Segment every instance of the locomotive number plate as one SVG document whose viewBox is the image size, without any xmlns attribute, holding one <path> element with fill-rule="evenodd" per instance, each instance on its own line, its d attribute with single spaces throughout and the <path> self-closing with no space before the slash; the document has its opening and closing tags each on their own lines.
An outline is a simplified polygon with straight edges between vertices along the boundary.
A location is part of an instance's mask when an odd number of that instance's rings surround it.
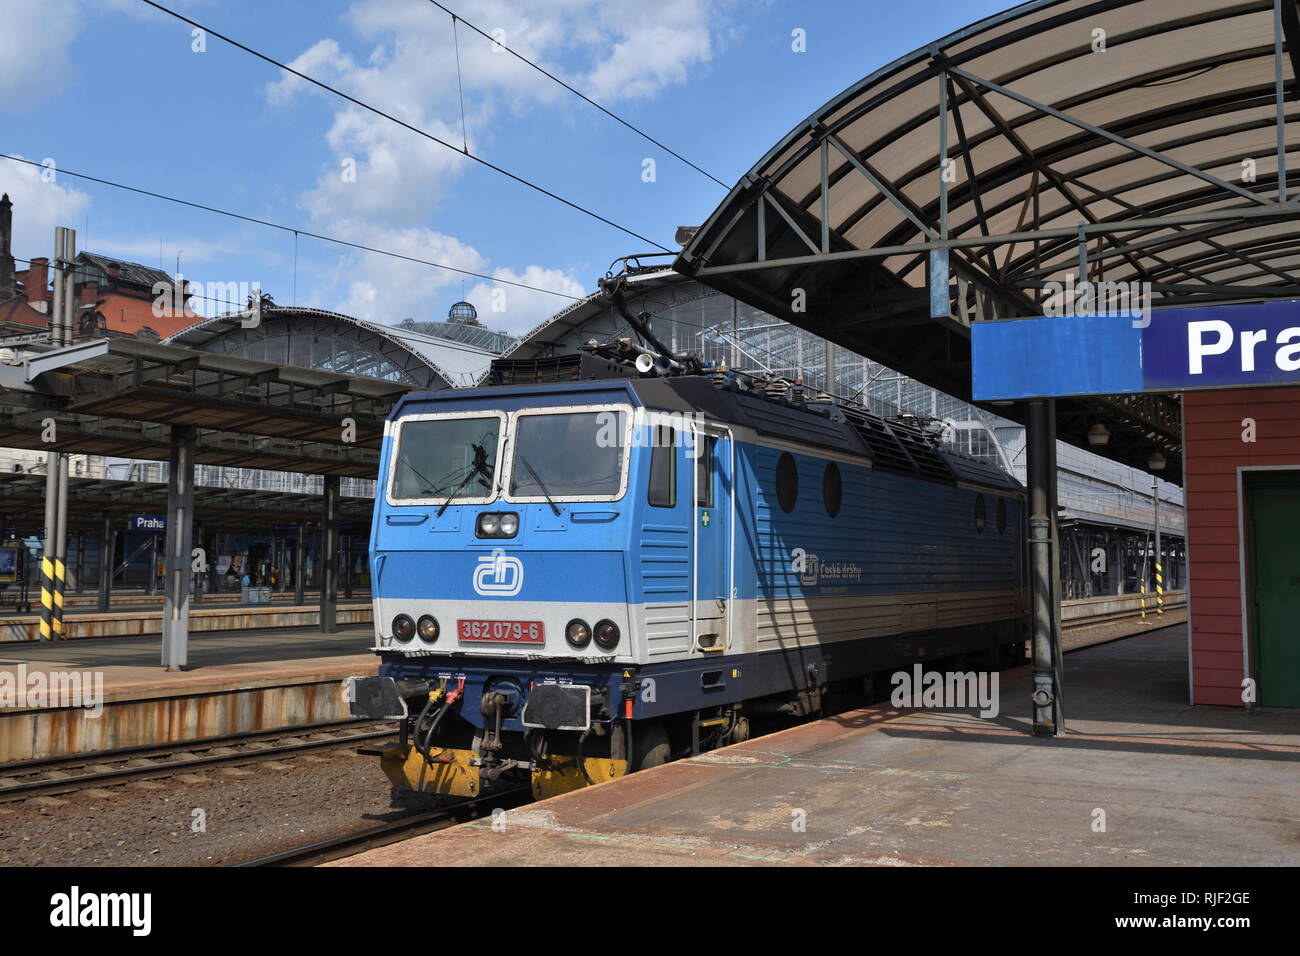
<svg viewBox="0 0 1300 956">
<path fill-rule="evenodd" d="M 542 622 L 517 622 L 474 620 L 458 620 L 458 637 L 461 642 L 485 642 L 527 644 L 544 644 L 544 631 Z"/>
</svg>

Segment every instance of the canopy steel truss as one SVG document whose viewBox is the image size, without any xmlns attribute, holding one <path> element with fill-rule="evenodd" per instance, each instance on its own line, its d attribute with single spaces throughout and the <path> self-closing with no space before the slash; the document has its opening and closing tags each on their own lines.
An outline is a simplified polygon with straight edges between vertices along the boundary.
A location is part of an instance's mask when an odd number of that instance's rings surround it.
<svg viewBox="0 0 1300 956">
<path fill-rule="evenodd" d="M 867 77 L 805 119 L 750 170 L 684 247 L 673 268 L 959 398 L 970 399 L 970 322 L 1045 315 L 1066 283 L 1132 284 L 1153 311 L 1179 306 L 1300 297 L 1300 245 L 1293 231 L 1300 204 L 1290 200 L 1288 170 L 1297 168 L 1300 127 L 1293 123 L 1300 30 L 1297 0 L 1257 0 L 1228 4 L 1211 0 L 1038 0 L 962 30 Z M 1057 400 L 1060 437 L 1085 447 L 1088 427 L 1104 422 L 1114 438 L 1098 451 L 1141 468 L 1157 449 L 1169 462 L 1163 477 L 1181 481 L 1181 405 L 1174 396 L 1146 395 Z M 1023 420 L 1023 408 L 1007 406 L 997 413 Z M 930 273 L 941 283 L 932 302 Z M 943 291 L 944 267 L 955 281 Z"/>
</svg>

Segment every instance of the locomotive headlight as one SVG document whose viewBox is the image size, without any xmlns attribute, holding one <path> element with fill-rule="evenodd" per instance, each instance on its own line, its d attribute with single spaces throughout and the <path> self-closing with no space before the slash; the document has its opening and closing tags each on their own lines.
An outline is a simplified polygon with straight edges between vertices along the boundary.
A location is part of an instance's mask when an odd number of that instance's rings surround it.
<svg viewBox="0 0 1300 956">
<path fill-rule="evenodd" d="M 586 622 L 580 619 L 574 619 L 569 622 L 565 630 L 566 641 L 575 648 L 583 648 L 588 644 L 591 638 L 591 631 Z"/>
<path fill-rule="evenodd" d="M 440 629 L 439 625 L 435 618 L 429 615 L 422 615 L 417 622 L 417 628 L 420 638 L 425 641 L 431 643 L 436 642 L 439 635 Z"/>
<path fill-rule="evenodd" d="M 399 641 L 403 643 L 409 642 L 414 636 L 416 628 L 415 622 L 408 614 L 399 614 L 393 619 L 392 626 L 392 631 L 395 638 Z"/>
<path fill-rule="evenodd" d="M 519 530 L 519 519 L 517 514 L 512 512 L 488 512 L 479 515 L 476 524 L 476 533 L 479 538 L 513 538 Z"/>
<path fill-rule="evenodd" d="M 607 650 L 611 650 L 619 643 L 620 633 L 618 626 L 610 620 L 602 620 L 595 625 L 593 633 L 596 643 L 601 647 Z"/>
</svg>

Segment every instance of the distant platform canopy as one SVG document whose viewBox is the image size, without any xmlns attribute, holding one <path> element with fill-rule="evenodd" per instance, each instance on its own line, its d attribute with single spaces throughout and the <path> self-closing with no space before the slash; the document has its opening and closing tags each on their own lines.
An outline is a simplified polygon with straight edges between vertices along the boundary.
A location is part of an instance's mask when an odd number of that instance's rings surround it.
<svg viewBox="0 0 1300 956">
<path fill-rule="evenodd" d="M 1283 0 L 1277 20 L 1272 0 L 1225 4 L 1220 0 L 1036 0 L 968 27 L 885 66 L 832 99 L 798 125 L 755 164 L 687 243 L 674 268 L 953 395 L 971 397 L 970 322 L 1048 314 L 1083 268 L 1090 283 L 1135 284 L 1154 307 L 1300 297 L 1300 248 L 1287 184 L 1300 168 L 1300 124 L 1293 122 L 1300 29 L 1296 0 Z M 1158 449 L 1169 461 L 1168 478 L 1181 473 L 1181 408 L 1176 398 L 1152 394 L 1058 400 L 1060 436 L 1082 445 L 1089 427 L 1104 421 L 1114 437 L 1103 453 L 1139 467 Z M 927 276 L 945 266 L 948 273 L 932 300 Z"/>
<path fill-rule="evenodd" d="M 380 379 L 431 390 L 472 385 L 482 375 L 499 352 L 493 348 L 501 334 L 481 327 L 446 323 L 408 323 L 397 326 L 388 326 L 321 309 L 271 306 L 264 310 L 260 323 L 253 326 L 248 318 L 233 314 L 203 320 L 165 340 L 167 344 L 181 345 L 206 351 L 300 367 Z"/>
</svg>

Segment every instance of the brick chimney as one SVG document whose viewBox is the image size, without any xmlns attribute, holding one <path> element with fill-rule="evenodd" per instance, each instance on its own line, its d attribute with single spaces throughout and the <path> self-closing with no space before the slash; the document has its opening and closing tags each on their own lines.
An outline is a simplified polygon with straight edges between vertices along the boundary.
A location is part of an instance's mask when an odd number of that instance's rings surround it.
<svg viewBox="0 0 1300 956">
<path fill-rule="evenodd" d="M 48 274 L 49 260 L 45 257 L 36 257 L 31 260 L 25 287 L 26 294 L 29 304 L 41 311 L 45 311 L 43 307 L 49 296 L 48 285 Z"/>
<path fill-rule="evenodd" d="M 98 281 L 91 281 L 83 282 L 80 291 L 80 305 L 92 305 L 97 301 L 99 293 Z"/>
<path fill-rule="evenodd" d="M 0 200 L 0 301 L 8 300 L 16 294 L 15 273 L 15 263 L 11 249 L 12 227 L 12 203 L 6 192 Z"/>
</svg>

